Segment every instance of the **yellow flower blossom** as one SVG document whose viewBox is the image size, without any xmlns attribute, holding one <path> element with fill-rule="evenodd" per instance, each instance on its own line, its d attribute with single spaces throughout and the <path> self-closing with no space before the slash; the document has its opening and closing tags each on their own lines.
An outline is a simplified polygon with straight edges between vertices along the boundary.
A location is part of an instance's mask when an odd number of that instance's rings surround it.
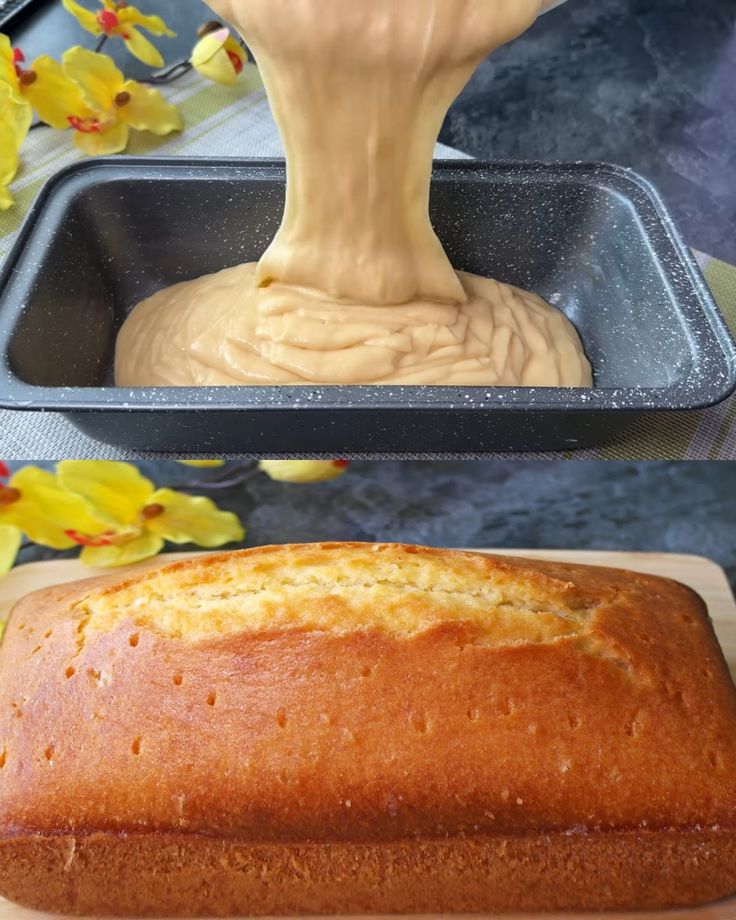
<svg viewBox="0 0 736 920">
<path fill-rule="evenodd" d="M 16 176 L 19 164 L 19 156 L 14 131 L 7 125 L 0 121 L 0 211 L 6 210 L 12 206 L 13 198 L 9 190 L 10 184 Z"/>
<path fill-rule="evenodd" d="M 36 467 L 30 466 L 20 470 L 5 484 L 0 484 L 0 524 L 20 529 L 31 541 L 59 550 L 74 548 L 76 542 L 69 534 L 75 530 L 94 531 L 103 529 L 99 521 L 94 518 L 80 498 L 65 491 L 54 474 Z"/>
<path fill-rule="evenodd" d="M 22 540 L 22 534 L 19 528 L 8 524 L 0 524 L 0 578 L 2 578 L 14 565 Z M 0 636 L 3 631 L 0 628 Z"/>
<path fill-rule="evenodd" d="M 156 555 L 162 550 L 166 540 L 177 544 L 192 543 L 209 548 L 244 539 L 244 530 L 235 514 L 221 511 L 209 498 L 191 496 L 168 489 L 158 489 L 132 465 L 110 461 L 64 461 L 58 465 L 58 481 L 70 492 L 84 499 L 91 513 L 105 524 L 102 532 L 87 533 L 81 530 L 71 536 L 84 548 L 79 559 L 85 564 L 97 567 L 112 567 L 130 564 Z"/>
<path fill-rule="evenodd" d="M 60 93 L 47 102 L 47 114 L 53 114 L 54 120 L 63 121 L 74 129 L 74 143 L 80 150 L 92 155 L 101 155 L 121 152 L 127 148 L 131 129 L 142 131 L 146 130 L 162 136 L 182 128 L 182 119 L 178 110 L 166 101 L 159 91 L 125 78 L 108 56 L 89 51 L 78 46 L 67 51 L 63 57 L 63 72 L 77 87 L 79 93 Z"/>
<path fill-rule="evenodd" d="M 204 27 L 200 34 L 202 36 L 193 49 L 190 61 L 194 68 L 206 78 L 220 84 L 234 85 L 242 73 L 248 59 L 245 49 L 231 34 L 229 30 L 218 23 L 211 23 Z"/>
<path fill-rule="evenodd" d="M 0 93 L 4 86 L 9 88 L 10 96 L 4 103 L 0 95 L 0 115 L 5 110 L 11 112 L 10 118 L 17 134 L 17 143 L 19 148 L 27 133 L 32 119 L 32 109 L 36 110 L 41 120 L 57 129 L 69 128 L 68 119 L 59 113 L 56 101 L 60 96 L 67 100 L 67 105 L 79 107 L 83 102 L 80 90 L 72 80 L 64 74 L 61 65 L 46 55 L 36 58 L 29 67 L 25 67 L 25 57 L 20 49 L 13 49 L 7 36 L 0 34 Z"/>
<path fill-rule="evenodd" d="M 132 55 L 153 68 L 163 67 L 164 60 L 157 48 L 139 30 L 138 26 L 157 36 L 173 37 L 177 34 L 170 30 L 161 17 L 154 15 L 145 15 L 124 0 L 101 0 L 101 9 L 93 12 L 74 0 L 62 0 L 63 7 L 76 18 L 83 28 L 94 35 L 121 38 Z"/>
<path fill-rule="evenodd" d="M 259 463 L 260 470 L 268 475 L 271 479 L 282 482 L 307 484 L 334 480 L 344 475 L 350 462 L 341 460 L 325 461 L 298 460 L 294 461 L 284 460 L 264 460 Z"/>
<path fill-rule="evenodd" d="M 15 54 L 6 35 L 0 34 L 0 122 L 13 132 L 16 146 L 19 148 L 25 139 L 31 124 L 33 115 L 31 104 L 20 94 L 18 79 L 14 62 Z"/>
</svg>

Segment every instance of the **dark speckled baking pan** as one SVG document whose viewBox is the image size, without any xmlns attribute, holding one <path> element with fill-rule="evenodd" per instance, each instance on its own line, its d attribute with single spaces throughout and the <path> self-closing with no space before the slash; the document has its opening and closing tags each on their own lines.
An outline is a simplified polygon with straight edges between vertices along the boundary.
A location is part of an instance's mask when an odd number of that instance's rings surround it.
<svg viewBox="0 0 736 920">
<path fill-rule="evenodd" d="M 621 433 L 637 414 L 703 408 L 725 399 L 736 387 L 736 350 L 704 281 L 655 191 L 638 176 L 617 167 L 584 164 L 556 165 L 454 161 L 437 164 L 432 193 L 432 220 L 456 267 L 500 279 L 537 292 L 565 311 L 580 331 L 595 371 L 594 390 L 414 387 L 312 387 L 165 389 L 123 389 L 112 386 L 113 340 L 127 312 L 141 299 L 169 284 L 260 257 L 278 227 L 284 196 L 284 167 L 280 161 L 117 159 L 89 161 L 61 172 L 42 192 L 0 277 L 0 405 L 12 409 L 61 411 L 89 435 L 114 444 L 144 451 L 333 454 L 423 452 L 442 453 L 568 449 L 600 445 Z"/>
</svg>

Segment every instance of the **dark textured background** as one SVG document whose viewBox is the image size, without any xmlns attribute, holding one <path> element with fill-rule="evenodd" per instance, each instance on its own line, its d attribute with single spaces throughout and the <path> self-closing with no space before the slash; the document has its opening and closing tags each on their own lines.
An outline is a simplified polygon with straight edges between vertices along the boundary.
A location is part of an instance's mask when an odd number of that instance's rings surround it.
<svg viewBox="0 0 736 920">
<path fill-rule="evenodd" d="M 217 492 L 207 492 L 224 508 L 238 513 L 248 530 L 247 545 L 323 540 L 368 540 L 405 541 L 439 546 L 660 551 L 705 555 L 722 564 L 736 587 L 736 463 L 640 463 L 493 461 L 400 462 L 378 461 L 355 463 L 344 478 L 332 483 L 307 486 L 275 483 L 255 470 L 244 484 Z M 192 470 L 175 463 L 147 462 L 139 465 L 158 485 L 179 487 L 193 480 L 223 476 L 223 470 Z M 21 562 L 62 555 L 35 547 L 22 550 Z"/>
<path fill-rule="evenodd" d="M 477 157 L 568 160 L 601 160 L 629 166 L 655 181 L 678 220 L 690 245 L 736 264 L 736 0 L 570 0 L 565 6 L 546 15 L 530 32 L 485 63 L 450 114 L 440 139 Z M 19 23 L 12 35 L 30 56 L 42 50 L 58 55 L 70 44 L 80 41 L 80 30 L 56 0 L 47 0 L 40 12 Z M 211 16 L 200 0 L 137 0 L 144 11 L 162 13 L 180 37 L 156 40 L 170 62 L 188 56 L 197 24 Z M 132 77 L 145 72 L 117 44 L 117 56 Z M 97 0 L 83 0 L 92 8 Z"/>
<path fill-rule="evenodd" d="M 631 167 L 656 183 L 692 246 L 736 264 L 736 0 L 571 0 L 541 20 L 526 36 L 498 52 L 482 66 L 448 118 L 440 139 L 477 157 L 602 160 Z"/>
</svg>

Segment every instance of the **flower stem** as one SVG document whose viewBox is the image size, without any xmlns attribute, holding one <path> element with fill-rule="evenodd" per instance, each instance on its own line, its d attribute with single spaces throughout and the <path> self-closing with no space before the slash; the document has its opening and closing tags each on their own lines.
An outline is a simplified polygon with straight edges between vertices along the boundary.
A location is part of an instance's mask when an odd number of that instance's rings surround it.
<svg viewBox="0 0 736 920">
<path fill-rule="evenodd" d="M 106 44 L 108 40 L 108 36 L 106 34 L 102 34 L 99 39 L 94 49 L 95 53 L 100 53 Z"/>
<path fill-rule="evenodd" d="M 194 68 L 190 61 L 181 61 L 174 65 L 166 71 L 162 73 L 140 81 L 142 83 L 152 85 L 164 85 L 172 82 L 180 78 L 191 71 Z"/>
<path fill-rule="evenodd" d="M 223 490 L 242 485 L 248 481 L 254 479 L 260 475 L 260 471 L 257 466 L 254 467 L 249 464 L 233 475 L 233 471 L 227 472 L 225 478 L 209 480 L 193 481 L 177 487 L 188 491 L 204 489 L 211 490 Z"/>
</svg>

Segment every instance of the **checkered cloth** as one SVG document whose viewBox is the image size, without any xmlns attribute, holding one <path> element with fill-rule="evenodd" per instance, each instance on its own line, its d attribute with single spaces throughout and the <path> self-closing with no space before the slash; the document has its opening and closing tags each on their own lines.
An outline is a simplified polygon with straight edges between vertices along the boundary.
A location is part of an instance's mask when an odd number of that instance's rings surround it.
<svg viewBox="0 0 736 920">
<path fill-rule="evenodd" d="M 256 68 L 247 66 L 244 80 L 232 89 L 207 83 L 194 73 L 186 76 L 167 89 L 167 96 L 182 109 L 187 127 L 183 134 L 161 139 L 147 134 L 134 134 L 128 154 L 279 157 L 284 153 Z M 578 451 L 564 456 L 577 459 L 736 459 L 736 397 L 718 407 L 702 412 L 666 414 L 638 422 L 616 443 L 596 451 Z M 132 459 L 136 456 L 88 438 L 58 414 L 0 411 L 0 457 L 7 459 L 53 460 L 68 459 Z M 12 188 L 17 204 L 8 212 L 0 213 L 0 260 L 6 257 L 25 216 L 42 186 L 57 170 L 80 159 L 68 136 L 43 128 L 33 132 L 23 148 L 23 168 Z M 731 329 L 736 331 L 736 268 L 701 255 L 696 254 Z M 465 155 L 440 145 L 436 155 L 443 157 L 461 157 Z M 527 457 L 556 458 L 558 454 L 535 454 Z M 202 456 L 193 444 L 193 456 Z"/>
</svg>

